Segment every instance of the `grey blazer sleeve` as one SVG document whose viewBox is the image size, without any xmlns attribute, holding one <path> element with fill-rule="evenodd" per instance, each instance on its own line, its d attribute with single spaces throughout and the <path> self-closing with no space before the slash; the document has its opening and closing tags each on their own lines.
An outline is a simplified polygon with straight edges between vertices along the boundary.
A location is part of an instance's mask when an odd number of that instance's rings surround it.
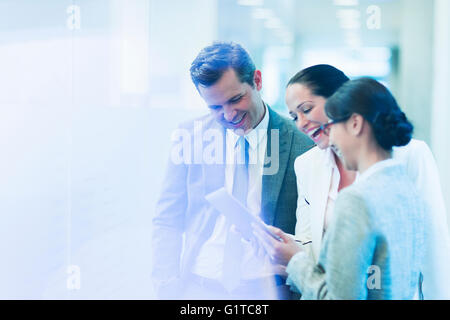
<svg viewBox="0 0 450 320">
<path fill-rule="evenodd" d="M 318 264 L 305 252 L 300 252 L 293 257 L 287 267 L 288 277 L 287 284 L 296 286 L 301 293 L 303 299 L 365 299 L 367 295 L 367 273 L 370 267 L 376 242 L 371 231 L 368 210 L 362 198 L 356 194 L 344 190 L 336 200 L 333 220 L 326 233 Z"/>
<path fill-rule="evenodd" d="M 156 294 L 159 298 L 170 298 L 178 290 L 180 270 L 180 259 L 182 247 L 182 235 L 184 231 L 185 216 L 187 204 L 187 188 L 186 184 L 188 171 L 187 165 L 183 163 L 179 164 L 175 164 L 171 159 L 169 159 L 160 198 L 157 203 L 156 210 L 153 220 L 152 239 L 152 278 L 155 286 Z M 172 145 L 172 151 L 179 149 L 177 144 Z"/>
</svg>

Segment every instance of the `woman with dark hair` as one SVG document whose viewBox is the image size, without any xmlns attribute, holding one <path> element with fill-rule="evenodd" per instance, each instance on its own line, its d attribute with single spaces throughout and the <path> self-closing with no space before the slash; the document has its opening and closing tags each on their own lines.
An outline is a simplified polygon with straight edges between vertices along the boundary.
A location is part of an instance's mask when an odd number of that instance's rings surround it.
<svg viewBox="0 0 450 320">
<path fill-rule="evenodd" d="M 299 129 L 310 136 L 318 146 L 296 159 L 295 170 L 297 176 L 298 198 L 297 213 L 296 238 L 305 244 L 302 249 L 308 251 L 314 261 L 318 262 L 324 236 L 333 215 L 333 210 L 338 193 L 353 183 L 358 175 L 357 171 L 349 170 L 344 166 L 342 159 L 337 156 L 336 151 L 329 147 L 329 137 L 323 129 L 329 119 L 325 112 L 325 105 L 327 101 L 349 78 L 341 71 L 329 65 L 316 65 L 303 70 L 298 73 L 289 81 L 286 91 L 286 102 L 290 112 Z M 430 227 L 429 236 L 424 248 L 427 262 L 422 271 L 424 277 L 423 290 L 425 299 L 450 299 L 450 276 L 447 271 L 450 260 L 450 238 L 448 233 L 445 208 L 440 186 L 438 171 L 432 154 L 425 142 L 413 139 L 406 146 L 393 148 L 392 157 L 402 162 L 405 166 L 409 176 L 430 209 Z"/>
<path fill-rule="evenodd" d="M 343 72 L 329 65 L 317 65 L 305 69 L 296 74 L 289 82 L 286 91 L 286 102 L 298 128 L 309 135 L 316 143 L 317 147 L 297 158 L 295 165 L 299 197 L 298 198 L 296 236 L 304 242 L 313 241 L 310 245 L 312 255 L 317 262 L 319 256 L 322 240 L 333 212 L 334 203 L 339 191 L 352 184 L 359 173 L 346 169 L 341 160 L 329 146 L 329 137 L 320 129 L 329 119 L 325 113 L 325 104 L 328 98 L 349 79 Z M 399 160 L 405 165 L 409 176 L 424 198 L 427 205 L 430 209 L 430 236 L 424 248 L 427 262 L 423 269 L 424 279 L 423 290 L 425 299 L 450 299 L 450 275 L 447 271 L 450 260 L 450 237 L 448 231 L 447 217 L 440 185 L 437 167 L 432 154 L 425 142 L 413 139 L 405 147 L 393 147 L 393 158 Z"/>
<path fill-rule="evenodd" d="M 279 229 L 270 228 L 285 241 L 279 242 L 257 234 L 273 258 L 282 264 L 287 264 L 288 283 L 298 289 L 306 299 L 412 299 L 420 288 L 424 257 L 423 249 L 426 239 L 428 209 L 401 162 L 392 158 L 392 147 L 407 145 L 411 139 L 413 127 L 388 90 L 375 80 L 367 78 L 346 82 L 326 103 L 325 112 L 331 120 L 320 128 L 329 136 L 329 143 L 347 170 L 356 170 L 359 174 L 356 182 L 339 193 L 335 203 L 333 216 L 329 223 L 317 264 L 309 253 Z"/>
</svg>

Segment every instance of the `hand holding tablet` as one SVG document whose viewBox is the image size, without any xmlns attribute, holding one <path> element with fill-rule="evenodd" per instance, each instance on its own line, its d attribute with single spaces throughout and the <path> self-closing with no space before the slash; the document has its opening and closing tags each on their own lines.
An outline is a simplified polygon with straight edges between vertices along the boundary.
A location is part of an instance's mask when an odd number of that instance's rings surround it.
<svg viewBox="0 0 450 320">
<path fill-rule="evenodd" d="M 281 238 L 269 230 L 266 224 L 257 216 L 253 214 L 240 202 L 223 188 L 221 188 L 205 196 L 205 199 L 216 209 L 229 219 L 240 231 L 246 237 L 252 237 L 253 233 L 253 229 L 252 225 L 257 227 L 265 233 L 278 241 L 283 241 Z"/>
</svg>

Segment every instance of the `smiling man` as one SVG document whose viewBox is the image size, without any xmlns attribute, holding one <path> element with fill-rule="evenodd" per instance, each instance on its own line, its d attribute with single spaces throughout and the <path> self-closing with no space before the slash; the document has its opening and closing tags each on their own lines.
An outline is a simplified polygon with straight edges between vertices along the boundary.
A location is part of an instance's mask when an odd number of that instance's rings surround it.
<svg viewBox="0 0 450 320">
<path fill-rule="evenodd" d="M 295 158 L 313 146 L 313 142 L 297 130 L 294 123 L 272 111 L 261 98 L 262 76 L 255 66 L 247 52 L 239 44 L 219 42 L 204 48 L 193 62 L 190 70 L 192 79 L 198 91 L 210 110 L 209 115 L 183 124 L 181 128 L 194 139 L 193 148 L 209 148 L 213 143 L 223 146 L 218 159 L 223 161 L 195 163 L 188 161 L 177 163 L 169 161 L 168 170 L 153 222 L 153 277 L 159 298 L 204 299 L 288 299 L 289 293 L 282 277 L 276 275 L 267 257 L 257 255 L 249 242 L 245 241 L 223 214 L 219 213 L 205 199 L 206 195 L 223 187 L 247 208 L 249 212 L 260 217 L 266 223 L 293 234 L 296 222 L 297 188 L 293 166 Z M 214 131 L 216 139 L 204 139 L 204 131 Z M 268 170 L 274 159 L 278 162 L 274 170 Z M 200 151 L 182 149 L 184 155 Z M 214 147 L 215 153 L 221 151 Z"/>
<path fill-rule="evenodd" d="M 261 73 L 258 69 L 254 71 L 254 77 L 251 79 L 252 83 L 240 82 L 239 76 L 234 69 L 231 68 L 225 71 L 217 82 L 209 86 L 206 82 L 202 83 L 201 74 L 196 78 L 192 78 L 197 82 L 197 89 L 207 104 L 216 120 L 225 128 L 231 130 L 240 135 L 244 133 L 249 133 L 252 129 L 256 128 L 263 119 L 266 112 L 264 104 L 259 93 L 262 87 L 262 82 Z"/>
</svg>

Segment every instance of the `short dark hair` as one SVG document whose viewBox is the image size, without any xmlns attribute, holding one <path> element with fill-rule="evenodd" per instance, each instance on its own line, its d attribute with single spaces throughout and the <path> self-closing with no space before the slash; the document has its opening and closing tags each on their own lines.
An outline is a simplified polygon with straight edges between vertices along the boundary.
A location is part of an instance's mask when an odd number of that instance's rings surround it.
<svg viewBox="0 0 450 320">
<path fill-rule="evenodd" d="M 384 149 L 390 151 L 393 146 L 403 146 L 408 144 L 412 138 L 413 126 L 409 121 L 398 105 L 394 97 L 386 87 L 374 79 L 367 77 L 349 81 L 343 85 L 327 101 L 325 107 L 325 111 L 328 117 L 332 120 L 345 120 L 349 118 L 355 113 L 360 114 L 364 119 L 370 123 L 373 133 L 378 144 Z"/>
<path fill-rule="evenodd" d="M 247 51 L 239 44 L 232 42 L 214 42 L 213 44 L 202 49 L 191 65 L 190 72 L 192 80 L 196 87 L 200 85 L 208 87 L 216 83 L 222 76 L 224 72 L 231 68 L 235 71 L 239 79 L 243 83 L 247 83 L 253 87 L 254 85 L 254 73 L 256 69 L 254 64 Z"/>
<path fill-rule="evenodd" d="M 296 83 L 304 85 L 310 89 L 314 95 L 321 96 L 325 98 L 329 98 L 333 94 L 334 94 L 339 87 L 350 79 L 340 70 L 330 65 L 321 64 L 319 65 L 315 65 L 302 70 L 292 77 L 288 82 L 287 87 L 291 85 Z"/>
</svg>

